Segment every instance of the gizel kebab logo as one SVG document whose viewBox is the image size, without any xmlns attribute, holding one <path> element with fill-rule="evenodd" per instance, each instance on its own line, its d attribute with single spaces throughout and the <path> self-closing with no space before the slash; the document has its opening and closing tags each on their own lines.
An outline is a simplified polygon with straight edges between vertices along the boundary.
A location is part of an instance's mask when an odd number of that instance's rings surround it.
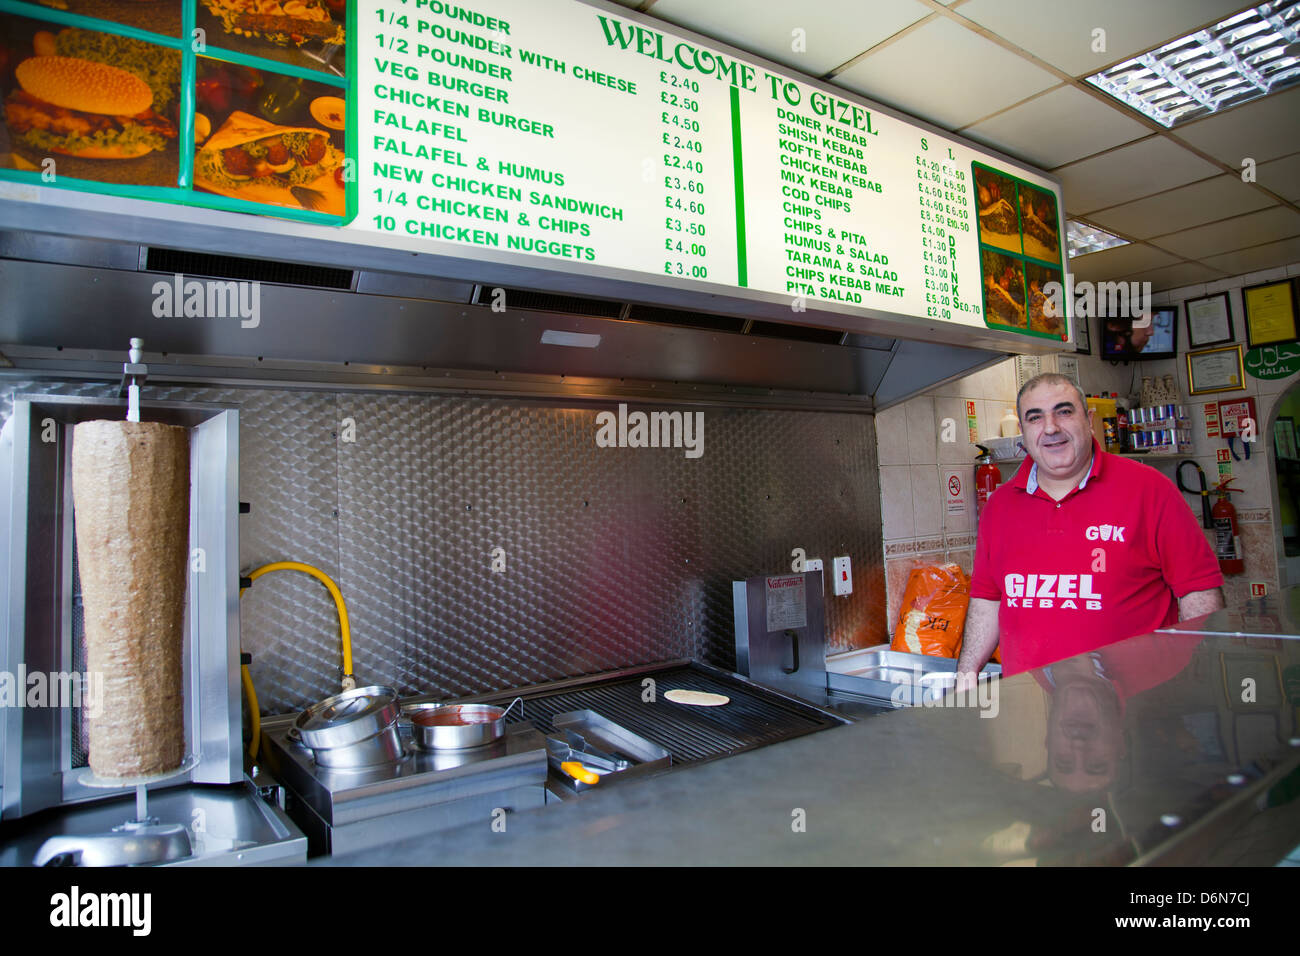
<svg viewBox="0 0 1300 956">
<path fill-rule="evenodd" d="M 119 893 L 82 891 L 74 884 L 68 893 L 57 893 L 50 897 L 50 925 L 54 927 L 74 928 L 81 927 L 130 927 L 134 936 L 148 936 L 151 931 L 151 894 L 147 892 Z"/>
<path fill-rule="evenodd" d="M 1080 601 L 1084 610 L 1102 610 L 1102 595 L 1093 591 L 1093 574 L 1032 574 L 1024 575 L 1009 572 L 1004 579 L 1004 593 L 1007 607 L 1080 609 Z"/>
<path fill-rule="evenodd" d="M 1124 535 L 1125 527 L 1106 524 L 1098 526 L 1089 526 L 1085 532 L 1086 539 L 1092 541 L 1098 540 L 1125 543 Z"/>
<path fill-rule="evenodd" d="M 155 317 L 164 318 L 194 317 L 199 318 L 240 318 L 242 328 L 256 328 L 260 323 L 260 281 L 246 282 L 186 279 L 182 274 L 175 274 L 171 282 L 157 281 L 152 288 L 154 296 L 152 312 Z"/>
<path fill-rule="evenodd" d="M 597 430 L 595 440 L 597 447 L 644 448 L 684 448 L 686 458 L 700 458 L 703 453 L 703 412 L 629 412 L 624 402 L 618 406 L 618 412 L 604 411 L 596 415 Z"/>
</svg>

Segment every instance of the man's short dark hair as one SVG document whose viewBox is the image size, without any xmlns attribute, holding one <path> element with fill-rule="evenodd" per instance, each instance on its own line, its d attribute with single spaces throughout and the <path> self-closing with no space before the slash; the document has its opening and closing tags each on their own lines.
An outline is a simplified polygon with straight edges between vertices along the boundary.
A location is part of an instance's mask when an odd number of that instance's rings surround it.
<svg viewBox="0 0 1300 956">
<path fill-rule="evenodd" d="M 1086 412 L 1087 407 L 1086 398 L 1080 386 L 1071 378 L 1060 373 L 1048 372 L 1033 377 L 1022 386 L 1017 395 L 1016 404 L 1017 414 L 1023 422 L 1023 415 L 1021 409 L 1021 399 L 1026 392 L 1043 384 L 1069 385 L 1075 390 L 1078 400 L 1080 409 Z"/>
</svg>

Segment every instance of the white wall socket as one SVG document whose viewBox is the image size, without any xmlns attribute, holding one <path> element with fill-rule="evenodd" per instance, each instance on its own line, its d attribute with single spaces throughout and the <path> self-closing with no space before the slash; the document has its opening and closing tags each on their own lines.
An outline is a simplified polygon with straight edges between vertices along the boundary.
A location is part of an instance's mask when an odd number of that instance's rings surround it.
<svg viewBox="0 0 1300 956">
<path fill-rule="evenodd" d="M 838 596 L 852 594 L 852 579 L 851 562 L 848 556 L 833 558 L 833 570 L 834 594 Z"/>
</svg>

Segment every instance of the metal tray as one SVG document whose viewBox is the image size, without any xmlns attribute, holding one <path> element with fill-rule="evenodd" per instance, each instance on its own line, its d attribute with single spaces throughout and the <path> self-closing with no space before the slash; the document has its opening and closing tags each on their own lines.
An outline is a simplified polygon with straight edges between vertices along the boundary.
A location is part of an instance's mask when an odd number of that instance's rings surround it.
<svg viewBox="0 0 1300 956">
<path fill-rule="evenodd" d="M 891 650 L 887 644 L 872 648 L 827 658 L 828 689 L 890 703 L 896 706 L 919 706 L 926 702 L 939 700 L 954 683 L 957 664 L 955 659 L 913 654 Z M 988 664 L 981 670 L 981 681 L 1001 674 L 1000 664 Z"/>
<path fill-rule="evenodd" d="M 595 749 L 627 759 L 631 764 L 628 769 L 604 774 L 599 785 L 607 786 L 614 781 L 644 775 L 668 768 L 671 764 L 671 756 L 668 750 L 638 735 L 591 710 L 574 710 L 555 714 L 552 719 L 552 725 L 558 733 L 569 730 L 582 735 Z M 590 789 L 590 786 L 565 776 L 563 782 L 572 789 L 579 791 Z"/>
</svg>

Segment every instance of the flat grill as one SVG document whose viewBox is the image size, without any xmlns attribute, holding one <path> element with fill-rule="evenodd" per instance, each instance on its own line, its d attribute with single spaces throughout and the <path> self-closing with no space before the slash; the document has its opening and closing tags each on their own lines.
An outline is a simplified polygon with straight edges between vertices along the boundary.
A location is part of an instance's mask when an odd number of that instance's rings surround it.
<svg viewBox="0 0 1300 956">
<path fill-rule="evenodd" d="M 508 721 L 529 720 L 543 733 L 553 733 L 552 718 L 560 712 L 589 709 L 669 750 L 674 767 L 717 759 L 849 722 L 841 717 L 756 686 L 697 661 L 629 672 L 613 678 L 594 677 L 590 683 L 519 691 L 474 699 L 492 703 L 504 702 L 518 695 L 524 698 L 523 713 L 511 712 Z M 721 707 L 697 707 L 665 701 L 663 693 L 674 688 L 724 694 L 731 702 Z M 643 681 L 649 677 L 655 681 L 654 703 L 643 701 Z"/>
</svg>

